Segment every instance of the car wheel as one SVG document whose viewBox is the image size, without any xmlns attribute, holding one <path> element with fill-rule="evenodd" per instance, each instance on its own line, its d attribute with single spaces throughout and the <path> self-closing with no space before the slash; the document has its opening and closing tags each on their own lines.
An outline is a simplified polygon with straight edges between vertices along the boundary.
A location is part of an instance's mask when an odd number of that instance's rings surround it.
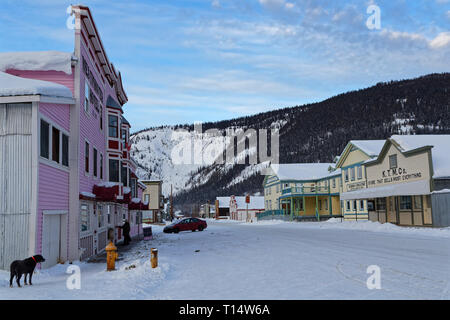
<svg viewBox="0 0 450 320">
<path fill-rule="evenodd" d="M 199 226 L 198 230 L 201 231 L 203 231 L 204 227 L 203 226 Z"/>
<path fill-rule="evenodd" d="M 175 228 L 173 232 L 175 233 L 179 233 L 179 229 L 177 228 Z"/>
</svg>

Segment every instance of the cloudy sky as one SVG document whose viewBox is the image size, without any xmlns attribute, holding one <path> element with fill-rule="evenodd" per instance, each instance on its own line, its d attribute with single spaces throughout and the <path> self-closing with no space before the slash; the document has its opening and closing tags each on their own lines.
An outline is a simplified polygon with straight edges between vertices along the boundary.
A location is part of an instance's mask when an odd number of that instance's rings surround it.
<svg viewBox="0 0 450 320">
<path fill-rule="evenodd" d="M 228 119 L 284 107 L 319 101 L 340 93 L 373 85 L 377 82 L 410 78 L 434 72 L 450 72 L 450 0 L 371 0 L 352 1 L 318 0 L 170 0 L 163 1 L 141 0 L 114 1 L 108 0 L 85 0 L 83 4 L 90 6 L 109 58 L 121 72 L 129 101 L 125 108 L 125 115 L 135 130 L 159 125 Z M 73 31 L 66 28 L 66 8 L 73 1 L 55 0 L 25 1 L 3 0 L 0 15 L 0 51 L 27 51 L 56 50 L 72 52 L 73 48 Z M 374 22 L 370 5 L 377 5 L 380 9 L 380 29 L 368 28 L 367 21 Z"/>
</svg>

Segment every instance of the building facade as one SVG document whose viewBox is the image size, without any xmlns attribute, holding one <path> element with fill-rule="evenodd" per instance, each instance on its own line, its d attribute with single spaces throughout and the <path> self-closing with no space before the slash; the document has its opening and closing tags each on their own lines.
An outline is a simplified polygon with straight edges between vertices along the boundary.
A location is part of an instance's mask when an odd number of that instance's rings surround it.
<svg viewBox="0 0 450 320">
<path fill-rule="evenodd" d="M 446 226 L 446 223 L 441 223 L 443 213 L 433 209 L 432 201 L 435 200 L 435 205 L 438 206 L 437 195 L 450 188 L 450 155 L 448 151 L 450 146 L 450 135 L 415 135 L 407 136 L 395 135 L 385 141 L 378 157 L 365 163 L 366 184 L 364 188 L 343 193 L 342 197 L 351 201 L 363 199 L 369 203 L 369 219 L 373 221 L 388 222 L 404 226 L 432 226 L 439 227 Z"/>
<path fill-rule="evenodd" d="M 230 203 L 229 207 L 230 213 L 230 219 L 240 221 L 252 222 L 256 221 L 256 216 L 265 210 L 264 203 L 264 196 L 248 196 L 249 203 L 246 202 L 246 196 L 234 196 L 234 195 L 230 197 Z"/>
<path fill-rule="evenodd" d="M 339 194 L 341 189 L 340 170 L 336 170 L 333 163 L 313 163 L 309 164 L 274 164 L 269 167 L 263 184 L 264 190 L 265 211 L 263 215 L 281 215 L 289 218 L 298 220 L 305 219 L 323 219 L 341 215 L 341 210 L 339 200 Z"/>
<path fill-rule="evenodd" d="M 366 182 L 365 163 L 370 160 L 376 158 L 380 152 L 384 144 L 385 140 L 353 140 L 348 143 L 339 157 L 337 162 L 336 167 L 341 169 L 341 175 L 342 187 L 341 194 L 345 194 L 357 190 L 366 188 L 367 184 Z M 349 199 L 341 196 L 341 206 L 345 221 L 346 220 L 368 220 L 369 209 L 367 199 Z"/>
<path fill-rule="evenodd" d="M 162 194 L 162 181 L 158 180 L 142 180 L 141 182 L 146 188 L 141 197 L 143 202 L 148 203 L 148 208 L 149 212 L 148 213 L 150 219 L 151 217 L 152 222 L 158 222 L 162 220 L 162 212 L 164 208 L 164 197 Z"/>
<path fill-rule="evenodd" d="M 447 206 L 450 201 L 450 141 L 450 135 L 395 135 L 386 140 L 353 140 L 348 143 L 341 154 L 333 164 L 289 164 L 271 165 L 264 180 L 265 211 L 257 217 L 281 215 L 285 218 L 301 220 L 306 217 L 327 218 L 341 215 L 346 220 L 352 221 L 365 220 L 377 221 L 383 223 L 387 222 L 403 226 L 446 227 L 450 225 L 450 213 Z"/>
<path fill-rule="evenodd" d="M 136 166 L 129 157 L 129 124 L 123 117 L 122 107 L 127 101 L 120 75 L 108 59 L 89 8 L 82 6 L 72 6 L 72 12 L 75 17 L 75 44 L 73 53 L 55 52 L 5 53 L 0 55 L 2 89 L 0 89 L 0 149 L 7 151 L 0 153 L 0 183 L 12 192 L 0 192 L 4 198 L 0 210 L 0 230 L 11 230 L 14 236 L 2 232 L 0 262 L 1 269 L 7 268 L 12 261 L 36 254 L 43 254 L 46 260 L 42 267 L 48 267 L 59 262 L 85 259 L 102 251 L 107 243 L 109 228 L 115 231 L 109 235 L 116 242 L 122 239 L 121 230 L 115 227 L 123 224 L 123 219 L 129 219 L 132 229 L 132 236 L 141 232 L 139 211 L 146 208 L 140 200 L 144 186 L 138 184 L 135 172 Z"/>
</svg>

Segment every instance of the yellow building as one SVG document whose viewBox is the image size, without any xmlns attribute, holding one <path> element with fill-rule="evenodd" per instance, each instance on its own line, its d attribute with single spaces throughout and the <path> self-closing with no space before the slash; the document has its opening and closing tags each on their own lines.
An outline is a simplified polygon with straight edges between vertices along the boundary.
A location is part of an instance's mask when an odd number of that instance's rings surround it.
<svg viewBox="0 0 450 320">
<path fill-rule="evenodd" d="M 377 158 L 364 162 L 366 181 L 364 187 L 352 190 L 348 189 L 341 194 L 341 198 L 345 201 L 365 201 L 369 203 L 369 216 L 371 221 L 387 222 L 407 226 L 427 226 L 444 227 L 449 225 L 450 181 L 450 135 L 395 135 L 385 141 Z"/>
<path fill-rule="evenodd" d="M 265 212 L 258 216 L 271 215 L 283 216 L 289 220 L 321 219 L 341 216 L 341 210 L 339 200 L 339 196 L 341 185 L 341 175 L 340 170 L 336 170 L 333 163 L 310 163 L 308 164 L 272 164 L 266 172 L 266 176 L 264 180 L 264 194 Z"/>
<path fill-rule="evenodd" d="M 339 157 L 335 167 L 341 169 L 341 179 L 342 183 L 341 198 L 341 206 L 345 221 L 346 220 L 368 220 L 368 204 L 366 199 L 355 199 L 342 197 L 342 194 L 366 188 L 366 184 L 365 163 L 368 161 L 377 157 L 383 147 L 385 140 L 353 140 L 348 143 Z"/>
<path fill-rule="evenodd" d="M 152 222 L 156 222 L 162 219 L 161 213 L 164 208 L 164 198 L 162 194 L 162 181 L 156 180 L 141 180 L 140 182 L 144 184 L 146 187 L 142 194 L 142 198 L 143 202 L 149 204 L 149 213 L 151 217 Z"/>
</svg>

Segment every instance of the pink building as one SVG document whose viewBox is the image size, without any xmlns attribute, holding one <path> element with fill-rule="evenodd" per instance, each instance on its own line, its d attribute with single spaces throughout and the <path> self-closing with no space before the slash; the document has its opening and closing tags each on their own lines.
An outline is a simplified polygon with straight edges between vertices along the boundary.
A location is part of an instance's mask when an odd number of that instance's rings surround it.
<svg viewBox="0 0 450 320">
<path fill-rule="evenodd" d="M 147 208 L 140 200 L 145 186 L 139 182 L 135 172 L 136 166 L 129 154 L 129 136 L 130 124 L 123 116 L 122 107 L 127 101 L 120 74 L 108 59 L 90 11 L 88 7 L 74 5 L 72 9 L 75 16 L 75 45 L 73 53 L 57 52 L 42 52 L 0 53 L 0 188 L 0 230 L 6 230 L 0 233 L 0 269 L 7 269 L 12 261 L 40 253 L 47 259 L 44 268 L 62 262 L 88 258 L 104 250 L 107 243 L 108 230 L 112 228 L 115 243 L 123 239 L 119 227 L 126 218 L 130 223 L 133 236 L 142 232 L 140 211 Z"/>
</svg>

